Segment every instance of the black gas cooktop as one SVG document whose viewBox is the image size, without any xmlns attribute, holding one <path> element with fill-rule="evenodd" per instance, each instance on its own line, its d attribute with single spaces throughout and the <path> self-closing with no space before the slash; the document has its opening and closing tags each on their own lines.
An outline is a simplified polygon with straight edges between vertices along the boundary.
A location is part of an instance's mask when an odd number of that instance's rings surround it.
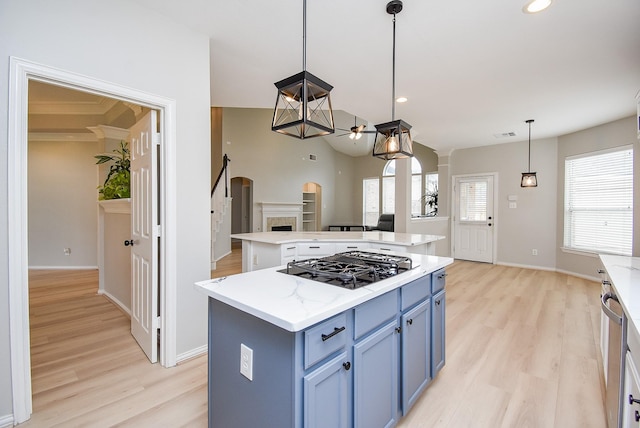
<svg viewBox="0 0 640 428">
<path fill-rule="evenodd" d="M 391 277 L 408 270 L 412 269 L 412 259 L 408 257 L 361 251 L 351 251 L 320 258 L 315 258 L 289 262 L 286 268 L 278 271 L 284 273 L 350 289 L 358 288 Z"/>
</svg>

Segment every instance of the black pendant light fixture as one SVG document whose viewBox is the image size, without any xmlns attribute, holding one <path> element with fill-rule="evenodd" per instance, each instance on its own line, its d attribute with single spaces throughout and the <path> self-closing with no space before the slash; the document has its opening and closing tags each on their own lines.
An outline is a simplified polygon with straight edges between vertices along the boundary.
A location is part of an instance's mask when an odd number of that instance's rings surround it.
<svg viewBox="0 0 640 428">
<path fill-rule="evenodd" d="M 331 106 L 330 92 L 334 87 L 306 71 L 306 0 L 303 0 L 303 71 L 280 81 L 275 83 L 278 90 L 278 94 L 272 122 L 272 130 L 287 135 L 302 139 L 331 134 L 335 131 L 333 114 Z"/>
<path fill-rule="evenodd" d="M 403 5 L 402 1 L 398 0 L 392 0 L 386 5 L 386 12 L 393 15 L 393 42 L 392 71 L 392 117 L 390 122 L 383 123 L 375 126 L 377 131 L 376 140 L 373 149 L 373 156 L 386 160 L 413 157 L 412 141 L 410 133 L 411 125 L 401 120 L 395 120 L 395 69 L 396 35 L 396 14 L 402 11 Z"/>
<path fill-rule="evenodd" d="M 528 172 L 522 172 L 521 187 L 537 187 L 538 183 L 537 184 L 537 179 L 536 172 L 531 172 L 530 164 L 531 144 L 531 124 L 534 122 L 533 118 L 525 121 L 529 126 L 529 136 L 528 141 L 529 141 L 528 145 L 529 149 L 528 156 Z"/>
</svg>

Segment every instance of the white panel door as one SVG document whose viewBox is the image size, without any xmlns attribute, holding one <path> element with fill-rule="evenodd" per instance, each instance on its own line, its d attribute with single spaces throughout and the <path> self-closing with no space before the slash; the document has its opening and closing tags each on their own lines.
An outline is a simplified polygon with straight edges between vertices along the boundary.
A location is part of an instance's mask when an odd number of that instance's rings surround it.
<svg viewBox="0 0 640 428">
<path fill-rule="evenodd" d="M 473 261 L 493 263 L 494 220 L 493 211 L 493 176 L 463 177 L 456 177 L 454 185 L 455 200 L 454 227 L 454 258 Z"/>
<path fill-rule="evenodd" d="M 158 248 L 158 234 L 157 183 L 155 179 L 157 172 L 157 140 L 160 136 L 156 131 L 156 111 L 151 111 L 130 129 L 131 171 L 131 232 L 132 272 L 131 329 L 132 334 L 151 362 L 157 362 L 158 354 L 158 341 L 157 337 L 158 321 L 158 276 L 157 272 Z"/>
</svg>

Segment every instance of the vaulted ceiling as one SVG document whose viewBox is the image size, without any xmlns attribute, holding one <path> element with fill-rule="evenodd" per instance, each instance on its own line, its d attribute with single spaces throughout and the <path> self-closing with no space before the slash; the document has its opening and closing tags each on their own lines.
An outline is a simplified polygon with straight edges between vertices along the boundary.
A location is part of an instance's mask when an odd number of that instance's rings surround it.
<svg viewBox="0 0 640 428">
<path fill-rule="evenodd" d="M 404 0 L 404 9 L 397 17 L 397 60 L 396 93 L 408 97 L 408 102 L 396 106 L 396 116 L 410 123 L 415 141 L 440 151 L 527 140 L 526 119 L 534 119 L 532 138 L 554 137 L 633 115 L 636 110 L 636 96 L 640 89 L 640 2 L 636 0 L 555 0 L 549 9 L 536 15 L 522 13 L 525 0 L 443 0 Z M 208 36 L 211 50 L 211 102 L 213 106 L 229 107 L 274 108 L 276 91 L 273 83 L 302 70 L 302 0 L 238 0 L 231 2 L 216 0 L 135 0 L 140 4 Z M 332 101 L 338 129 L 353 127 L 354 116 L 372 130 L 374 124 L 391 120 L 392 21 L 385 9 L 387 0 L 307 0 L 307 70 L 334 86 Z M 354 142 L 339 131 L 325 139 L 336 148 L 352 155 L 366 154 L 366 138 Z"/>
</svg>

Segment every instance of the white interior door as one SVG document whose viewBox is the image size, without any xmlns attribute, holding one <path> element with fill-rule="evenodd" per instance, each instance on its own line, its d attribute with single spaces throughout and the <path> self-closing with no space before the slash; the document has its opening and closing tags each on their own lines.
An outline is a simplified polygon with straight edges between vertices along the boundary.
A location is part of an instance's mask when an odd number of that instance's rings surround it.
<svg viewBox="0 0 640 428">
<path fill-rule="evenodd" d="M 464 177 L 456 177 L 454 184 L 454 245 L 453 254 L 456 259 L 493 263 L 494 222 L 493 205 L 494 179 L 492 175 Z"/>
<path fill-rule="evenodd" d="M 158 231 L 157 182 L 155 178 L 157 173 L 157 143 L 159 135 L 156 131 L 156 111 L 152 110 L 130 129 L 131 171 L 131 238 L 132 270 L 131 333 L 152 363 L 157 362 L 158 354 L 158 276 L 157 272 L 158 248 Z"/>
</svg>

